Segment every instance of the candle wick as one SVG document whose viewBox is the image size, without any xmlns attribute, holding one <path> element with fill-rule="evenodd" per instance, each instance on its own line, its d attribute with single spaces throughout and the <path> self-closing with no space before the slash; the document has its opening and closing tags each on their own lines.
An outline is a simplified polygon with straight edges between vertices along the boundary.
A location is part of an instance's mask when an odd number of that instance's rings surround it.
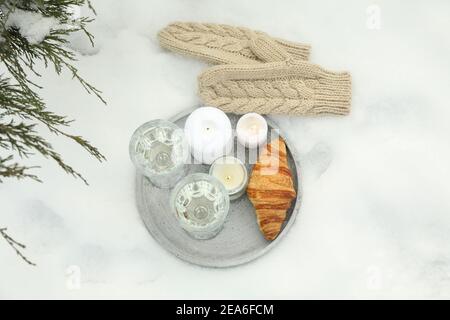
<svg viewBox="0 0 450 320">
<path fill-rule="evenodd" d="M 257 125 L 253 125 L 250 127 L 250 131 L 256 133 L 260 130 L 259 129 Z"/>
</svg>

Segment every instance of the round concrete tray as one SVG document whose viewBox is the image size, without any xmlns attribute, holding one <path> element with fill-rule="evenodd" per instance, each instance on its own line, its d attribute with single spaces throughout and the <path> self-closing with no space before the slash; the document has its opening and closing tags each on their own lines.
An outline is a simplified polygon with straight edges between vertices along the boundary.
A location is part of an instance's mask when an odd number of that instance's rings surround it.
<svg viewBox="0 0 450 320">
<path fill-rule="evenodd" d="M 293 202 L 289 210 L 281 234 L 272 242 L 265 240 L 258 227 L 254 209 L 246 195 L 235 201 L 231 202 L 229 215 L 223 229 L 215 238 L 208 240 L 196 240 L 189 236 L 178 224 L 174 214 L 170 211 L 169 200 L 171 190 L 155 188 L 145 177 L 138 173 L 136 179 L 136 195 L 139 212 L 149 232 L 160 245 L 182 260 L 198 265 L 208 267 L 228 267 L 235 266 L 249 262 L 265 254 L 282 240 L 293 224 L 300 208 L 302 192 L 300 186 L 300 171 L 294 149 L 290 141 L 270 118 L 267 118 L 270 128 L 278 129 L 281 137 L 285 140 L 288 150 L 288 161 L 293 175 L 294 185 L 297 191 L 297 198 Z M 202 172 L 208 173 L 209 165 L 190 164 L 187 173 Z M 194 109 L 170 119 L 182 128 L 187 117 Z M 228 113 L 234 129 L 240 116 Z M 251 165 L 247 165 L 250 173 L 251 173 Z"/>
</svg>

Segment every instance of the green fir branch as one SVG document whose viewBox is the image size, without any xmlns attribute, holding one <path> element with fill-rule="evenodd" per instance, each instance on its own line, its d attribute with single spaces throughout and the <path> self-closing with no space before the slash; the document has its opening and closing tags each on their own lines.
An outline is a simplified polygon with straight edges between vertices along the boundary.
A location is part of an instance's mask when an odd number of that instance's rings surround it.
<svg viewBox="0 0 450 320">
<path fill-rule="evenodd" d="M 64 131 L 73 121 L 63 116 L 49 111 L 45 102 L 40 96 L 39 91 L 42 87 L 39 83 L 31 80 L 31 76 L 40 80 L 41 76 L 37 67 L 43 65 L 47 68 L 52 66 L 59 76 L 65 69 L 90 94 L 94 95 L 101 101 L 106 104 L 99 90 L 83 78 L 73 63 L 77 61 L 77 54 L 69 48 L 68 36 L 77 32 L 83 32 L 93 47 L 94 43 L 94 37 L 88 30 L 87 26 L 94 20 L 88 17 L 78 17 L 74 18 L 71 14 L 71 7 L 80 7 L 86 5 L 96 16 L 96 13 L 89 0 L 0 0 L 0 62 L 4 67 L 6 74 L 0 74 L 0 151 L 5 151 L 6 157 L 0 153 L 0 184 L 5 179 L 30 179 L 41 182 L 37 175 L 31 173 L 36 167 L 31 167 L 21 164 L 20 161 L 37 154 L 53 160 L 67 173 L 87 183 L 86 179 L 74 168 L 65 162 L 62 157 L 42 135 L 37 130 L 38 124 L 48 129 L 49 133 L 67 138 L 80 146 L 99 161 L 106 160 L 99 150 L 83 137 Z M 19 10 L 30 12 L 41 15 L 46 18 L 53 18 L 58 22 L 45 38 L 37 43 L 31 43 L 22 34 L 18 26 L 8 24 L 8 19 Z M 6 228 L 1 228 L 0 234 L 22 259 L 31 265 L 35 265 L 22 254 L 24 245 L 16 241 L 6 233 Z"/>
<path fill-rule="evenodd" d="M 46 105 L 37 92 L 41 87 L 38 83 L 32 82 L 28 76 L 29 72 L 39 77 L 41 76 L 36 69 L 36 63 L 41 60 L 47 68 L 52 64 L 57 74 L 61 74 L 64 69 L 69 71 L 88 93 L 96 95 L 102 102 L 106 103 L 99 90 L 86 81 L 79 74 L 78 69 L 71 64 L 76 61 L 76 55 L 68 46 L 67 36 L 72 33 L 81 31 L 85 33 L 89 40 L 93 45 L 93 35 L 87 31 L 86 26 L 93 20 L 86 17 L 73 19 L 70 15 L 70 6 L 92 5 L 87 0 L 0 0 L 0 7 L 5 15 L 0 21 L 0 60 L 5 66 L 12 79 L 0 74 L 0 147 L 13 151 L 20 157 L 25 158 L 37 153 L 54 160 L 63 170 L 72 175 L 86 181 L 77 171 L 65 162 L 46 140 L 38 135 L 35 130 L 36 124 L 40 123 L 47 127 L 51 133 L 65 137 L 75 142 L 100 161 L 106 160 L 98 149 L 81 136 L 67 133 L 61 129 L 67 126 L 73 121 L 47 110 Z M 39 43 L 31 43 L 21 35 L 20 30 L 13 26 L 7 27 L 8 17 L 18 9 L 39 13 L 46 17 L 52 17 L 59 20 L 58 28 L 54 29 Z M 7 120 L 15 117 L 20 118 L 21 122 Z"/>
</svg>

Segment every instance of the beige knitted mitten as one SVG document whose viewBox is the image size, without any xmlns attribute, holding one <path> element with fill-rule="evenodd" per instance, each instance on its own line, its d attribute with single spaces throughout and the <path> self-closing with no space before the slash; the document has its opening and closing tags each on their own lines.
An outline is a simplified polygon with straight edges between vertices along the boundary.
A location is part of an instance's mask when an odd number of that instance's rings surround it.
<svg viewBox="0 0 450 320">
<path fill-rule="evenodd" d="M 254 37 L 259 35 L 268 37 L 265 33 L 241 27 L 235 27 L 227 25 L 204 23 L 177 22 L 169 25 L 160 31 L 158 35 L 161 46 L 172 51 L 186 55 L 193 56 L 217 64 L 257 64 L 263 62 L 252 50 L 250 46 L 250 40 Z M 281 39 L 271 38 L 282 48 L 296 59 L 301 60 L 307 60 L 309 56 L 310 46 L 286 41 Z"/>
<path fill-rule="evenodd" d="M 251 50 L 261 61 L 276 61 L 259 64 L 222 65 L 209 68 L 199 76 L 199 94 L 205 104 L 217 107 L 226 112 L 241 114 L 252 112 L 264 114 L 318 115 L 325 114 L 345 115 L 349 113 L 351 97 L 351 78 L 349 73 L 327 71 L 319 66 L 295 59 L 281 46 L 268 37 L 259 35 L 250 41 Z"/>
</svg>

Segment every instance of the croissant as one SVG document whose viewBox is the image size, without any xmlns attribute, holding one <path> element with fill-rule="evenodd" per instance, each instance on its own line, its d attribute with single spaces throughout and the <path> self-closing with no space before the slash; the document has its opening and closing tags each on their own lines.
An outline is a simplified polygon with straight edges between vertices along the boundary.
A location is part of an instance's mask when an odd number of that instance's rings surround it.
<svg viewBox="0 0 450 320">
<path fill-rule="evenodd" d="M 264 236 L 268 240 L 273 240 L 277 237 L 286 218 L 286 214 L 291 205 L 292 200 L 296 198 L 296 192 L 294 188 L 291 171 L 288 166 L 286 147 L 285 142 L 281 138 L 274 140 L 263 149 L 256 164 L 254 166 L 247 190 L 247 194 L 256 211 L 257 221 L 260 229 Z"/>
</svg>

